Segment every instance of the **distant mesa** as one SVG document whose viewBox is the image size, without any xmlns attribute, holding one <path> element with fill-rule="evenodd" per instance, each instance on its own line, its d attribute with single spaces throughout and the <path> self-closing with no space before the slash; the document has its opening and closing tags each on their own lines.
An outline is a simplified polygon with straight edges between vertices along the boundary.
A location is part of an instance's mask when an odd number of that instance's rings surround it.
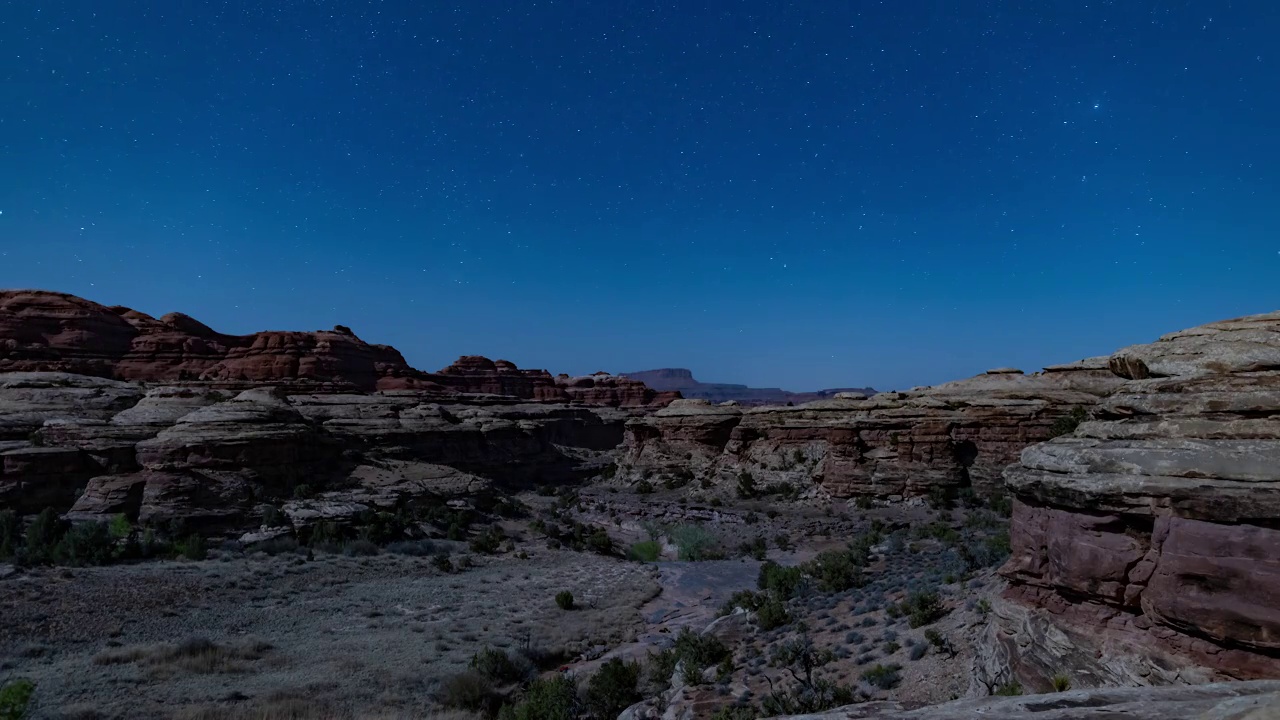
<svg viewBox="0 0 1280 720">
<path fill-rule="evenodd" d="M 877 391 L 869 387 L 832 388 L 809 392 L 793 392 L 775 388 L 754 388 L 738 384 L 716 383 L 706 383 L 696 380 L 688 368 L 665 368 L 644 371 L 621 373 L 623 377 L 642 382 L 652 390 L 679 392 L 682 397 L 690 399 L 704 399 L 715 403 L 733 401 L 745 406 L 768 405 L 784 405 L 789 402 L 796 404 L 835 397 L 840 393 L 873 396 Z"/>
</svg>

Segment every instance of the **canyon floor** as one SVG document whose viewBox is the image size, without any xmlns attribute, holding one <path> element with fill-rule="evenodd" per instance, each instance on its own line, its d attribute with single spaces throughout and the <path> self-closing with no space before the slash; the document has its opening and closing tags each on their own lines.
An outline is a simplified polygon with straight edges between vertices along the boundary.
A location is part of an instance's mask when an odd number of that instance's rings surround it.
<svg viewBox="0 0 1280 720">
<path fill-rule="evenodd" d="M 966 693 L 969 641 L 983 621 L 984 598 L 997 584 L 989 571 L 957 564 L 957 549 L 999 537 L 1004 519 L 989 510 L 935 510 L 919 505 L 861 510 L 852 506 L 817 510 L 799 503 L 705 502 L 680 491 L 647 494 L 594 486 L 556 497 L 530 493 L 520 498 L 532 510 L 529 518 L 502 522 L 507 542 L 494 554 L 473 552 L 466 543 L 436 540 L 400 543 L 363 556 L 279 545 L 258 551 L 233 544 L 212 549 L 203 561 L 157 561 L 89 568 L 0 568 L 0 601 L 7 631 L 0 636 L 0 678 L 21 677 L 36 683 L 33 718 L 106 718 L 420 717 L 437 714 L 479 715 L 458 688 L 474 655 L 492 647 L 528 664 L 523 672 L 574 675 L 583 687 L 608 658 L 636 659 L 645 669 L 638 715 L 678 711 L 682 717 L 708 717 L 718 712 L 756 713 L 771 690 L 793 683 L 786 667 L 772 659 L 780 647 L 803 636 L 827 656 L 819 675 L 849 688 L 857 700 L 887 699 L 918 707 L 959 697 Z M 717 618 L 735 591 L 755 590 L 763 559 L 794 567 L 874 530 L 875 546 L 858 585 L 834 592 L 811 587 L 787 602 L 788 621 L 765 632 L 742 610 Z M 662 676 L 654 655 L 671 646 L 683 627 L 706 632 L 727 646 L 730 658 L 691 683 Z M 609 529 L 615 555 L 569 550 L 540 533 L 544 522 L 569 519 Z M 917 629 L 893 608 L 913 590 L 937 591 L 943 616 Z M 661 555 L 651 563 L 620 557 L 652 536 Z M 687 550 L 669 537 L 697 534 L 699 560 L 675 559 Z M 573 594 L 573 609 L 561 609 L 555 596 L 564 590 Z M 448 553 L 451 569 L 441 569 L 439 557 Z"/>
</svg>

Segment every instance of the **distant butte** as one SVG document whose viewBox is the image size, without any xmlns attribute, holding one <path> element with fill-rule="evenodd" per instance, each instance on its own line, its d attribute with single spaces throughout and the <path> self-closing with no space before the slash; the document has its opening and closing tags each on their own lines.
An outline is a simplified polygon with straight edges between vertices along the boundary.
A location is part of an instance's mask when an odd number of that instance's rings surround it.
<svg viewBox="0 0 1280 720">
<path fill-rule="evenodd" d="M 696 380 L 689 369 L 679 368 L 665 368 L 634 372 L 620 373 L 624 377 L 643 382 L 654 390 L 679 392 L 684 398 L 707 400 L 714 403 L 733 401 L 745 406 L 797 404 L 834 397 L 842 392 L 870 396 L 876 394 L 876 390 L 869 387 L 832 388 L 809 392 L 793 392 L 775 388 L 755 388 L 744 385 L 721 383 L 706 383 Z"/>
</svg>

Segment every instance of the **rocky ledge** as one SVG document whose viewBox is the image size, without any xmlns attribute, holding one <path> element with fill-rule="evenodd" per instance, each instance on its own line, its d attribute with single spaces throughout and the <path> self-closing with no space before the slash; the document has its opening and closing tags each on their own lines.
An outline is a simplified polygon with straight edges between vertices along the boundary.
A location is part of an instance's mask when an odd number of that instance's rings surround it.
<svg viewBox="0 0 1280 720">
<path fill-rule="evenodd" d="M 1125 383 L 1094 408 L 1093 417 L 1073 434 L 1030 447 L 1004 476 L 1015 499 L 1011 531 L 1012 557 L 1002 570 L 1011 585 L 1005 596 L 1016 606 L 996 633 L 999 660 L 1025 683 L 1036 685 L 1066 653 L 1089 652 L 1099 659 L 1100 680 L 1141 682 L 1143 676 L 1160 675 L 1178 663 L 1193 662 L 1223 677 L 1280 677 L 1280 413 L 1280 312 L 1214 323 L 1165 336 L 1155 343 L 1126 348 L 1110 356 L 1109 367 Z M 1043 637 L 1063 637 L 1060 628 L 1089 633 L 1068 643 L 1028 643 L 1026 629 L 1033 625 Z M 1137 668 L 1121 660 L 1137 653 L 1147 659 Z"/>
<path fill-rule="evenodd" d="M 1280 716 L 1280 681 L 1233 682 L 1197 686 L 1087 689 L 1043 695 L 965 699 L 908 711 L 895 703 L 876 702 L 844 707 L 813 715 L 789 716 L 788 720 L 953 720 L 980 718 L 986 720 L 1173 720 L 1273 720 Z"/>
<path fill-rule="evenodd" d="M 905 392 L 880 393 L 868 398 L 852 393 L 795 406 L 743 408 L 734 403 L 714 405 L 704 400 L 680 400 L 653 414 L 629 421 L 618 478 L 629 483 L 648 477 L 681 475 L 697 478 L 731 491 L 742 478 L 760 487 L 788 484 L 803 491 L 839 498 L 866 496 L 889 498 L 926 494 L 937 488 L 973 487 L 985 491 L 995 487 L 1005 466 L 1017 460 L 1022 449 L 1049 437 L 1063 417 L 1089 409 L 1124 381 L 1110 371 L 1106 358 L 1094 358 L 1029 374 L 1002 368 L 973 378 Z"/>
</svg>

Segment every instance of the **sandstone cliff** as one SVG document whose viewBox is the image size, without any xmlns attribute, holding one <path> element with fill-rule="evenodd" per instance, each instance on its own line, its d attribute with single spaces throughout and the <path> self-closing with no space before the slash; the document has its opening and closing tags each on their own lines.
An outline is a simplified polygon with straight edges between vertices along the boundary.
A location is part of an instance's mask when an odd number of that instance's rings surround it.
<svg viewBox="0 0 1280 720">
<path fill-rule="evenodd" d="M 990 489 L 998 482 L 1001 472 L 1029 444 L 1048 438 L 1054 423 L 1077 408 L 1090 408 L 1123 381 L 1109 371 L 1106 358 L 1094 358 L 1028 375 L 1017 371 L 997 370 L 966 380 L 898 393 L 883 393 L 870 397 L 844 395 L 791 407 L 742 408 L 732 403 L 713 405 L 706 401 L 680 400 L 653 414 L 629 421 L 619 477 L 632 482 L 647 476 L 684 474 L 707 480 L 723 490 L 732 490 L 740 478 L 749 477 L 758 487 L 788 483 L 803 490 L 839 498 L 867 495 L 884 498 L 924 494 L 937 487 Z"/>
<path fill-rule="evenodd" d="M 60 372 L 145 383 L 200 382 L 223 389 L 245 389 L 267 385 L 284 385 L 295 391 L 315 390 L 324 392 L 414 390 L 442 399 L 484 394 L 531 401 L 634 407 L 661 406 L 680 396 L 674 392 L 657 392 L 641 382 L 601 373 L 581 378 L 553 377 L 545 370 L 520 370 L 510 362 L 466 355 L 437 374 L 413 369 L 393 347 L 366 343 L 344 326 L 317 332 L 266 331 L 243 336 L 225 335 L 181 313 L 170 313 L 158 319 L 127 308 L 105 306 L 67 294 L 42 291 L 0 291 L 0 372 Z"/>
<path fill-rule="evenodd" d="M 1122 349 L 1109 358 L 1109 367 L 1125 383 L 1094 408 L 1094 419 L 1081 425 L 1074 434 L 1028 448 L 1004 476 L 1015 499 L 1011 533 L 1013 555 L 1002 571 L 1011 584 L 1007 597 L 1034 612 L 1010 611 L 996 639 L 1010 640 L 1035 624 L 1051 635 L 1057 626 L 1092 632 L 1092 640 L 1072 643 L 1091 647 L 1099 658 L 1113 658 L 1112 669 L 1124 667 L 1118 658 L 1137 652 L 1185 658 L 1234 678 L 1280 676 L 1280 421 L 1280 312 L 1220 322 L 1165 336 L 1155 343 Z M 997 654 L 1017 672 L 1030 677 L 1056 662 L 1054 647 L 1005 641 Z"/>
</svg>

